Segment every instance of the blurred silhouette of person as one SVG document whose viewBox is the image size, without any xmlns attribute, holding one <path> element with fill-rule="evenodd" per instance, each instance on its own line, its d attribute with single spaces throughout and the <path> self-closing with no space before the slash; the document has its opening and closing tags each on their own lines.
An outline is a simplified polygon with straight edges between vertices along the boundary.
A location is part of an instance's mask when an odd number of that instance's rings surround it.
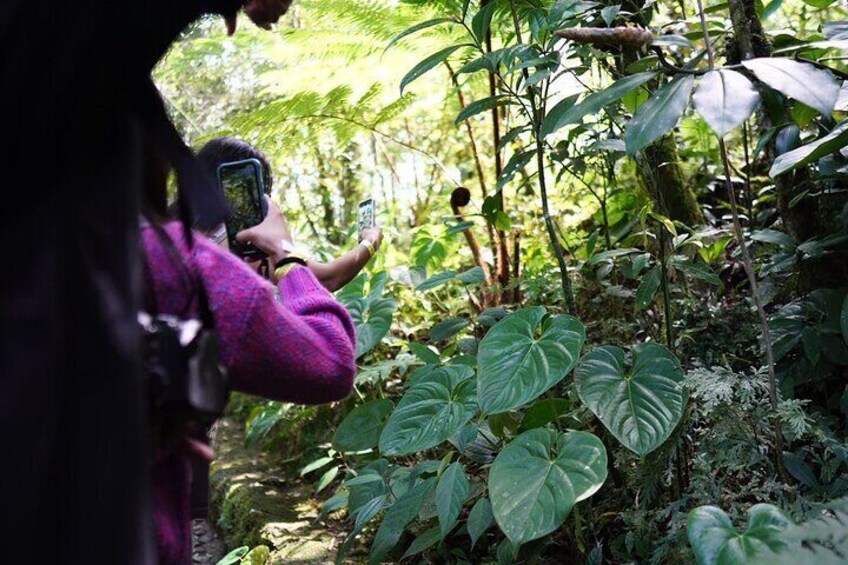
<svg viewBox="0 0 848 565">
<path fill-rule="evenodd" d="M 181 30 L 202 13 L 224 14 L 231 33 L 243 0 L 146 1 L 113 5 L 89 0 L 46 2 L 6 0 L 0 4 L 0 95 L 5 103 L 1 125 L 8 140 L 3 166 L 6 187 L 16 177 L 14 200 L 1 208 L 0 321 L 0 507 L 7 518 L 2 534 L 4 562 L 145 564 L 156 562 L 150 503 L 146 402 L 140 370 L 138 201 L 143 182 L 141 134 L 150 133 L 178 170 L 187 213 L 205 211 L 214 217 L 219 201 L 199 198 L 210 184 L 170 123 L 150 78 L 150 70 Z M 256 24 L 267 28 L 287 10 L 291 0 L 247 0 L 244 11 Z"/>
</svg>

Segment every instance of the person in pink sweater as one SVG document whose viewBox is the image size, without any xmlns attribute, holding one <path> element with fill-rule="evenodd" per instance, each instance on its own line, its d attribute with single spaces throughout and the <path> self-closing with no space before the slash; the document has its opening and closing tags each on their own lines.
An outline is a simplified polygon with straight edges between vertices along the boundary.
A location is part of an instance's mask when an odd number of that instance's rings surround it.
<svg viewBox="0 0 848 565">
<path fill-rule="evenodd" d="M 355 373 L 355 341 L 354 326 L 348 312 L 319 282 L 309 268 L 293 263 L 276 270 L 271 282 L 264 280 L 234 255 L 197 233 L 190 248 L 187 243 L 181 222 L 163 223 L 164 230 L 179 252 L 181 264 L 176 263 L 173 251 L 149 223 L 143 223 L 141 230 L 143 246 L 159 313 L 181 316 L 197 316 L 196 279 L 203 282 L 219 339 L 220 362 L 227 370 L 232 389 L 270 399 L 305 404 L 326 403 L 344 398 L 351 390 Z M 185 565 L 191 562 L 191 523 L 189 497 L 191 479 L 190 450 L 178 443 L 178 447 L 157 450 L 153 470 L 154 506 L 161 564 Z M 273 266 L 288 255 L 279 243 L 288 233 L 286 221 L 276 206 L 270 201 L 268 215 L 262 223 L 237 235 L 241 241 L 250 241 L 268 255 Z M 277 300 L 274 285 L 279 293 Z"/>
</svg>

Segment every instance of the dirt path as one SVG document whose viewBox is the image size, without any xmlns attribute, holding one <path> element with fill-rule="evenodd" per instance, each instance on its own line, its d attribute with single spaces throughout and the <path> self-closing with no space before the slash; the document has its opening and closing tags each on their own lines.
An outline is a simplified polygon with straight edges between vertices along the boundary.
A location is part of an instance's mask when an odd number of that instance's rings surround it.
<svg viewBox="0 0 848 565">
<path fill-rule="evenodd" d="M 218 423 L 215 441 L 217 459 L 212 465 L 210 480 L 210 519 L 220 533 L 223 543 L 198 528 L 198 541 L 202 540 L 197 553 L 214 564 L 219 558 L 217 542 L 228 551 L 236 547 L 266 545 L 270 550 L 266 561 L 251 561 L 251 565 L 262 563 L 269 565 L 284 564 L 333 564 L 336 549 L 343 538 L 342 526 L 330 522 L 330 532 L 326 523 L 317 521 L 321 503 L 313 495 L 312 485 L 301 482 L 298 477 L 283 476 L 262 452 L 243 448 L 244 436 L 242 424 L 224 418 Z"/>
</svg>

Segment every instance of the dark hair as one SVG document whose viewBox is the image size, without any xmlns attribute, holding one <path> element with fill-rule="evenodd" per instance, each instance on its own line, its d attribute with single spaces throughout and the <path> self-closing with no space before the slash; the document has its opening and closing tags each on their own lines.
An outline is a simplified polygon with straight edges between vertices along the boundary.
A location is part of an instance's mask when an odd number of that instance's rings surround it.
<svg viewBox="0 0 848 565">
<path fill-rule="evenodd" d="M 224 163 L 252 158 L 256 159 L 262 164 L 263 178 L 266 193 L 270 194 L 272 187 L 272 179 L 270 163 L 266 156 L 262 152 L 246 142 L 232 137 L 223 137 L 210 140 L 200 150 L 197 155 L 213 178 L 217 175 L 217 167 Z"/>
<path fill-rule="evenodd" d="M 143 133 L 143 155 L 142 159 L 143 177 L 142 192 L 140 202 L 141 212 L 150 221 L 162 221 L 169 215 L 168 206 L 168 200 L 167 183 L 170 170 L 170 164 L 148 132 Z"/>
</svg>

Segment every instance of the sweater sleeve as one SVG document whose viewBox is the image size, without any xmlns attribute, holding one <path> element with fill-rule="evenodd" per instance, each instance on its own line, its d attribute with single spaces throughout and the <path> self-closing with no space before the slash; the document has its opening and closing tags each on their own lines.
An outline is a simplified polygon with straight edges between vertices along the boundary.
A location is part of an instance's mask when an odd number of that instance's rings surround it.
<svg viewBox="0 0 848 565">
<path fill-rule="evenodd" d="M 306 404 L 317 404 L 344 398 L 351 390 L 355 373 L 355 337 L 353 323 L 346 309 L 319 284 L 309 269 L 302 267 L 293 268 L 279 283 L 280 301 L 275 299 L 272 285 L 253 272 L 234 256 L 207 241 L 202 241 L 195 247 L 195 257 L 206 287 L 219 335 L 222 362 L 228 370 L 232 387 L 237 390 L 271 399 Z"/>
</svg>

